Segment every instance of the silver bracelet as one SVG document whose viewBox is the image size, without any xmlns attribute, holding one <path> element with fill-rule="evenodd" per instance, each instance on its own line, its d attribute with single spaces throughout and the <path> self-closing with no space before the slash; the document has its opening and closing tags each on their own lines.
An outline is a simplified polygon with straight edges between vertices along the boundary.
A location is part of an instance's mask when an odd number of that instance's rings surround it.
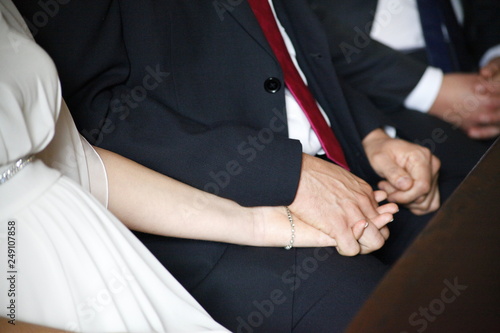
<svg viewBox="0 0 500 333">
<path fill-rule="evenodd" d="M 292 215 L 288 207 L 286 205 L 285 208 L 287 213 L 288 219 L 290 223 L 291 227 L 291 239 L 289 243 L 289 244 L 284 247 L 287 251 L 288 250 L 292 249 L 294 243 L 295 233 L 295 226 L 294 224 Z"/>
</svg>

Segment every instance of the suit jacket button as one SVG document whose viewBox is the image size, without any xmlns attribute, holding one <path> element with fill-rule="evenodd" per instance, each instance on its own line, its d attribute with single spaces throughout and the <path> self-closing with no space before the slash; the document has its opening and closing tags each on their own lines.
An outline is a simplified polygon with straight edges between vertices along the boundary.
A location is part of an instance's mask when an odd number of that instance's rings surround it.
<svg viewBox="0 0 500 333">
<path fill-rule="evenodd" d="M 264 87 L 267 92 L 270 93 L 274 94 L 274 93 L 278 92 L 281 87 L 281 83 L 280 80 L 274 77 L 269 77 L 264 83 Z"/>
</svg>

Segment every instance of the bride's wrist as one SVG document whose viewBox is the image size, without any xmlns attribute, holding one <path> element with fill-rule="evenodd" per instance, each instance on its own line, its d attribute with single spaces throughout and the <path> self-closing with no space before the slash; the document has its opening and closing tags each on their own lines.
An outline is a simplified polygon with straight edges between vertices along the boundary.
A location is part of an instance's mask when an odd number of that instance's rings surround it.
<svg viewBox="0 0 500 333">
<path fill-rule="evenodd" d="M 278 206 L 274 207 L 259 207 L 253 208 L 253 236 L 256 241 L 256 246 L 284 247 L 290 242 L 291 234 L 291 227 L 285 208 L 282 206 Z"/>
</svg>

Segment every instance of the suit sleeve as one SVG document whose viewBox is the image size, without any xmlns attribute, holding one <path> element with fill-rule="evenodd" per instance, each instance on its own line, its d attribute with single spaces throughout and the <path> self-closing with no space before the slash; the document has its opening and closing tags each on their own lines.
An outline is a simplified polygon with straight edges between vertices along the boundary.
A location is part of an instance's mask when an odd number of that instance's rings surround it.
<svg viewBox="0 0 500 333">
<path fill-rule="evenodd" d="M 382 128 L 386 126 L 392 126 L 394 125 L 388 116 L 369 99 L 367 95 L 359 91 L 350 85 L 346 80 L 340 79 L 340 84 L 341 82 L 343 92 L 349 108 L 356 124 L 356 126 L 361 138 L 363 139 L 374 130 Z"/>
<path fill-rule="evenodd" d="M 276 129 L 286 128 L 286 114 L 277 110 L 264 133 L 260 128 L 236 122 L 221 122 L 208 126 L 180 113 L 173 97 L 170 105 L 158 99 L 159 94 L 175 94 L 175 85 L 167 67 L 160 63 L 137 66 L 132 60 L 137 54 L 156 51 L 135 48 L 127 42 L 128 34 L 142 32 L 141 38 L 148 38 L 147 31 L 142 31 L 137 25 L 140 19 L 129 25 L 123 25 L 121 14 L 123 3 L 115 0 L 98 0 L 94 1 L 74 1 L 58 7 L 58 13 L 42 24 L 37 24 L 40 8 L 35 2 L 16 1 L 16 4 L 30 26 L 36 39 L 53 58 L 58 68 L 63 86 L 63 93 L 81 133 L 92 143 L 114 151 L 152 169 L 201 189 L 236 201 L 247 206 L 290 204 L 294 199 L 300 176 L 302 153 L 300 142 L 288 138 L 286 134 Z M 147 10 L 136 15 L 148 15 Z M 206 103 L 211 105 L 208 97 Z"/>
<path fill-rule="evenodd" d="M 476 60 L 479 61 L 488 49 L 500 44 L 500 2 L 495 0 L 488 0 L 478 1 L 462 0 L 464 12 L 464 31 L 466 36 L 466 40 Z"/>
<path fill-rule="evenodd" d="M 405 99 L 417 85 L 425 71 L 427 66 L 401 53 L 383 45 L 369 37 L 370 21 L 348 20 L 352 16 L 362 16 L 359 12 L 348 13 L 342 5 L 344 1 L 309 0 L 310 6 L 314 9 L 326 32 L 333 62 L 338 74 L 361 92 L 366 93 L 376 105 L 384 110 L 393 110 L 400 109 Z M 356 25 L 348 22 L 357 22 Z"/>
</svg>

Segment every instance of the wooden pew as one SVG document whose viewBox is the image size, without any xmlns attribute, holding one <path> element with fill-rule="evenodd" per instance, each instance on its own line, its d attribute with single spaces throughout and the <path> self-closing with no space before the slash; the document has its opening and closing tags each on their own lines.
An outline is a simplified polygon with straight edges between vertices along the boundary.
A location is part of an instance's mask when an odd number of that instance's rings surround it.
<svg viewBox="0 0 500 333">
<path fill-rule="evenodd" d="M 351 333 L 426 332 L 500 332 L 500 142 L 498 139 L 490 149 L 429 223 L 421 234 L 389 272 L 352 322 L 347 331 Z"/>
</svg>

